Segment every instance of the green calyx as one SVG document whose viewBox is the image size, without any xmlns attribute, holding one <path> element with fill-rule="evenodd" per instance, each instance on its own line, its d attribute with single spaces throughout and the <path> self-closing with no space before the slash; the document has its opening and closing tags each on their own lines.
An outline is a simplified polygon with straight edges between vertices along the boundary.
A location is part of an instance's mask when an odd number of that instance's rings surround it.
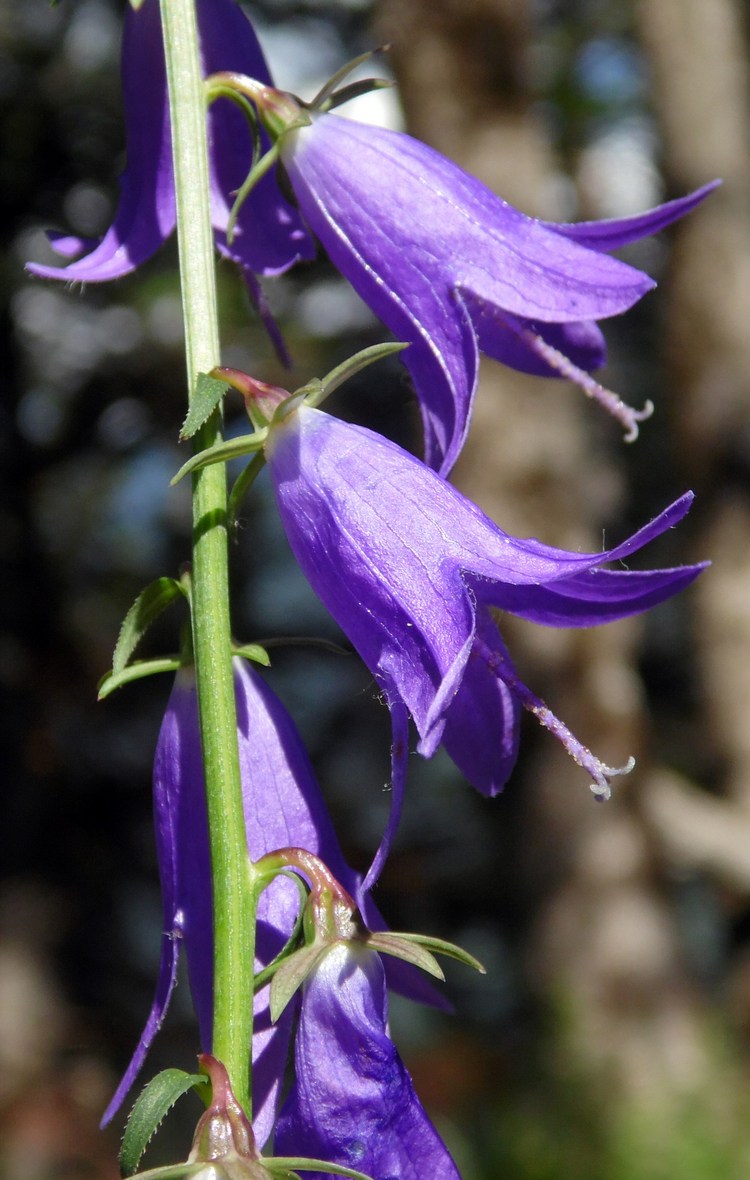
<svg viewBox="0 0 750 1180">
<path fill-rule="evenodd" d="M 253 433 L 222 441 L 207 449 L 197 453 L 182 466 L 170 482 L 174 485 L 187 475 L 213 464 L 250 454 L 257 456 L 262 452 L 272 426 L 284 420 L 302 404 L 317 407 L 347 380 L 373 363 L 402 351 L 409 345 L 402 342 L 388 342 L 361 350 L 337 366 L 321 379 L 315 378 L 293 392 L 265 383 L 239 370 L 221 366 L 216 367 L 208 374 L 201 374 L 197 388 L 204 394 L 204 411 L 211 402 L 211 411 L 215 408 L 230 386 L 242 394 L 249 417 L 256 428 Z"/>
<path fill-rule="evenodd" d="M 450 957 L 484 974 L 486 970 L 473 955 L 452 943 L 426 935 L 386 931 L 370 932 L 365 925 L 355 902 L 318 857 L 303 849 L 286 847 L 269 854 L 253 865 L 254 874 L 264 888 L 278 873 L 291 871 L 300 874 L 309 886 L 309 893 L 301 911 L 304 946 L 294 949 L 297 932 L 293 934 L 284 950 L 264 972 L 262 982 L 271 979 L 270 1002 L 271 1019 L 276 1022 L 298 990 L 313 973 L 334 946 L 344 943 L 361 950 L 390 955 L 409 963 L 443 981 L 444 975 L 435 955 L 440 954 Z"/>
<path fill-rule="evenodd" d="M 353 1180 L 373 1180 L 368 1176 L 351 1168 L 321 1160 L 302 1157 L 265 1157 L 258 1151 L 250 1121 L 235 1096 L 224 1065 L 210 1054 L 199 1057 L 201 1075 L 189 1075 L 179 1070 L 167 1070 L 149 1083 L 137 1102 L 126 1131 L 120 1161 L 122 1175 L 141 1180 L 237 1180 L 299 1180 L 298 1172 L 313 1172 L 349 1177 Z M 191 1088 L 203 1089 L 210 1084 L 210 1100 L 197 1125 L 188 1159 L 183 1162 L 137 1173 L 133 1172 L 151 1136 L 161 1120 L 177 1099 Z"/>
<path fill-rule="evenodd" d="M 373 56 L 376 51 L 371 51 L 356 58 L 336 72 L 309 103 L 288 92 L 283 91 L 233 71 L 218 72 L 205 80 L 206 99 L 209 104 L 222 98 L 231 101 L 240 108 L 249 126 L 253 142 L 252 158 L 246 179 L 238 190 L 227 224 L 227 240 L 231 243 L 240 209 L 260 179 L 279 162 L 283 141 L 291 132 L 311 125 L 314 115 L 323 114 L 357 97 L 375 90 L 391 87 L 394 83 L 388 79 L 378 78 L 364 79 L 339 88 L 339 84 L 355 69 Z M 272 140 L 271 148 L 262 155 L 258 119 Z"/>
</svg>

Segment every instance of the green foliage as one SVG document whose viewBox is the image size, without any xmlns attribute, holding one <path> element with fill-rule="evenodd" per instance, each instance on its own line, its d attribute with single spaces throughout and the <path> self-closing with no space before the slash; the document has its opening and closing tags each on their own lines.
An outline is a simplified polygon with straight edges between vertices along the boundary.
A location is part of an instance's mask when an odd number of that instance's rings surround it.
<svg viewBox="0 0 750 1180">
<path fill-rule="evenodd" d="M 146 587 L 139 595 L 127 614 L 122 624 L 113 656 L 113 674 L 121 673 L 126 667 L 136 647 L 150 626 L 172 602 L 186 594 L 185 588 L 180 581 L 167 577 L 160 577 Z"/>
<path fill-rule="evenodd" d="M 128 1177 L 134 1174 L 146 1148 L 165 1116 L 180 1097 L 193 1088 L 206 1086 L 206 1078 L 202 1075 L 191 1075 L 181 1070 L 173 1068 L 162 1072 L 152 1079 L 138 1097 L 130 1115 L 123 1138 L 119 1159 L 119 1163 L 122 1176 Z"/>
<path fill-rule="evenodd" d="M 202 372 L 198 376 L 188 412 L 180 432 L 180 440 L 190 439 L 208 420 L 213 412 L 219 406 L 228 387 L 226 383 Z"/>
</svg>

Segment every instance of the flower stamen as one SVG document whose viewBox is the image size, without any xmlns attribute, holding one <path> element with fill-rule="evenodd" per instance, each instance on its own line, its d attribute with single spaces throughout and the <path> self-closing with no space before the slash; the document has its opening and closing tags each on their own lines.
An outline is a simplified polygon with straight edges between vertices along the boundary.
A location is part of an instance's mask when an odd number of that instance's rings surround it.
<svg viewBox="0 0 750 1180">
<path fill-rule="evenodd" d="M 610 779 L 630 773 L 635 765 L 635 759 L 631 756 L 623 767 L 616 768 L 606 765 L 578 740 L 570 730 L 549 708 L 540 698 L 535 695 L 519 677 L 503 653 L 491 649 L 478 635 L 474 640 L 476 649 L 494 675 L 508 686 L 521 703 L 564 747 L 573 760 L 590 774 L 592 779 L 590 788 L 597 801 L 608 801 L 611 797 L 612 789 Z"/>
<path fill-rule="evenodd" d="M 641 410 L 636 410 L 623 401 L 619 395 L 605 387 L 587 372 L 577 366 L 563 353 L 550 344 L 539 334 L 530 329 L 513 324 L 509 318 L 507 322 L 529 348 L 533 351 L 563 378 L 576 384 L 590 398 L 602 406 L 625 430 L 624 442 L 632 442 L 637 439 L 639 432 L 639 423 L 651 417 L 654 411 L 654 404 L 649 398 Z"/>
</svg>

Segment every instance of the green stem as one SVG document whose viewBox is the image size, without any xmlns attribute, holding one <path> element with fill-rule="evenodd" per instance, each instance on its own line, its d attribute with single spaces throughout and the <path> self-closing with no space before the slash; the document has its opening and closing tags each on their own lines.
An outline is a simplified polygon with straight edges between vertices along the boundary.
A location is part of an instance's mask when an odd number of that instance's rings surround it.
<svg viewBox="0 0 750 1180">
<path fill-rule="evenodd" d="M 212 1053 L 226 1066 L 234 1093 L 249 1112 L 253 1004 L 254 908 L 248 875 L 248 860 L 238 755 L 236 710 L 232 670 L 228 583 L 226 471 L 222 463 L 198 471 L 193 477 L 193 546 L 192 589 L 193 639 L 206 786 L 212 868 L 214 927 L 214 996 Z M 210 213 L 206 113 L 194 0 L 161 0 L 171 119 L 177 212 L 177 225 L 189 388 L 191 396 L 199 373 L 208 372 L 220 363 L 214 254 Z M 196 450 L 209 448 L 221 439 L 221 415 L 217 410 L 195 439 Z"/>
</svg>

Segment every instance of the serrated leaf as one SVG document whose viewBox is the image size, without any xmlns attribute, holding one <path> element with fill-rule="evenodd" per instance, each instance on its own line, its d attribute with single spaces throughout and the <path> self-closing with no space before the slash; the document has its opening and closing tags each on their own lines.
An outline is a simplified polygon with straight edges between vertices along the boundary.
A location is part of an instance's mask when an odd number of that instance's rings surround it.
<svg viewBox="0 0 750 1180">
<path fill-rule="evenodd" d="M 165 1116 L 180 1097 L 193 1087 L 206 1085 L 206 1078 L 202 1075 L 191 1075 L 182 1070 L 172 1068 L 162 1072 L 152 1079 L 138 1097 L 130 1114 L 123 1138 L 119 1159 L 119 1163 L 122 1176 L 128 1177 L 133 1175 L 148 1144 Z"/>
<path fill-rule="evenodd" d="M 138 644 L 149 627 L 155 620 L 175 599 L 185 596 L 185 589 L 177 579 L 162 577 L 153 582 L 141 592 L 123 620 L 114 653 L 112 672 L 116 674 L 123 671 Z"/>
<path fill-rule="evenodd" d="M 229 387 L 226 383 L 205 373 L 200 373 L 197 378 L 196 384 L 187 415 L 180 432 L 179 440 L 186 440 L 192 437 L 208 420 L 213 412 L 219 404 Z"/>
<path fill-rule="evenodd" d="M 296 992 L 324 956 L 331 949 L 328 944 L 307 946 L 289 956 L 276 972 L 271 982 L 269 1003 L 271 1019 L 275 1024 Z"/>
<path fill-rule="evenodd" d="M 175 485 L 185 476 L 212 464 L 229 460 L 259 451 L 263 446 L 267 437 L 267 429 L 229 440 L 224 440 L 211 447 L 196 454 L 181 467 L 170 482 L 171 486 Z"/>
<path fill-rule="evenodd" d="M 177 671 L 181 665 L 180 657 L 167 657 L 159 659 L 135 661 L 118 673 L 108 672 L 99 683 L 97 695 L 97 700 L 103 700 L 115 691 L 127 684 L 154 674 Z"/>
<path fill-rule="evenodd" d="M 367 940 L 368 947 L 381 953 L 385 953 L 398 958 L 415 966 L 442 981 L 445 977 L 440 965 L 430 951 L 420 944 L 401 939 L 398 934 L 393 934 L 384 932 L 370 935 Z"/>
</svg>

